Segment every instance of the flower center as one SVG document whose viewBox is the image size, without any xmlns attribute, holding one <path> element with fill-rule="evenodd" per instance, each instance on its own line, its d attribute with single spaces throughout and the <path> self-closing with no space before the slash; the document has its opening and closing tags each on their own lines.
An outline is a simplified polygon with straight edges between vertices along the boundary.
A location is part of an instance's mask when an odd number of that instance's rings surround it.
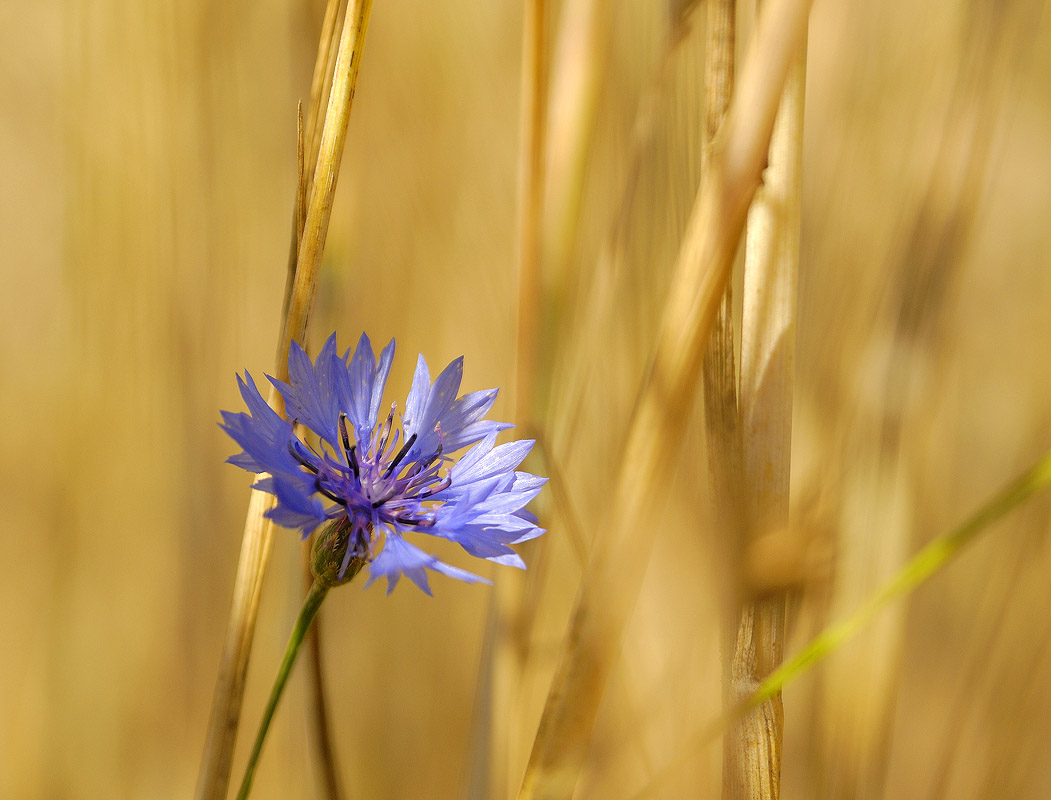
<svg viewBox="0 0 1051 800">
<path fill-rule="evenodd" d="M 366 440 L 352 443 L 346 413 L 340 412 L 338 426 L 343 451 L 339 461 L 322 446 L 320 454 L 293 440 L 290 450 L 299 463 L 314 474 L 316 491 L 345 508 L 349 519 L 360 524 L 370 523 L 375 528 L 380 526 L 425 528 L 433 526 L 435 519 L 430 497 L 451 485 L 449 478 L 441 476 L 441 468 L 449 459 L 444 456 L 440 422 L 436 427 L 438 442 L 435 452 L 426 455 L 412 451 L 419 437 L 414 433 L 398 446 L 404 432 L 394 427 L 395 403 L 385 421 L 377 426 Z"/>
</svg>

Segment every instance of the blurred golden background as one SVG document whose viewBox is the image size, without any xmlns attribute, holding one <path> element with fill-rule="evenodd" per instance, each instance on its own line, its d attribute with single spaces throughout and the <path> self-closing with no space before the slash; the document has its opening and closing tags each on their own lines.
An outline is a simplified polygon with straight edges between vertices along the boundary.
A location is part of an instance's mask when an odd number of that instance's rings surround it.
<svg viewBox="0 0 1051 800">
<path fill-rule="evenodd" d="M 193 791 L 229 606 L 250 477 L 222 461 L 236 449 L 217 426 L 219 408 L 240 410 L 234 372 L 272 372 L 296 178 L 296 102 L 307 95 L 324 3 L 45 1 L 0 9 L 0 327 L 0 414 L 4 420 L 0 486 L 0 798 L 186 798 Z M 793 520 L 803 572 L 793 578 L 788 653 L 858 605 L 919 546 L 956 524 L 1051 445 L 1051 14 L 1036 0 L 871 4 L 818 0 L 810 17 L 793 444 Z M 591 526 L 608 502 L 608 469 L 619 448 L 700 174 L 704 3 L 613 0 L 599 6 L 585 54 L 595 85 L 575 230 L 566 251 L 545 254 L 571 275 L 555 309 L 558 347 L 545 354 L 553 385 L 540 417 L 579 529 L 568 530 L 549 490 L 537 505 L 551 532 L 522 550 L 531 572 L 495 568 L 486 574 L 536 599 L 529 663 L 504 732 L 508 776 L 488 778 L 479 764 L 479 671 L 493 589 L 434 578 L 434 600 L 405 585 L 392 595 L 354 585 L 331 596 L 322 615 L 337 751 L 350 798 L 501 798 L 519 783 L 581 571 L 580 543 L 602 538 Z M 512 2 L 375 0 L 311 331 L 314 345 L 335 329 L 348 347 L 364 329 L 374 341 L 399 340 L 389 397 L 404 397 L 417 351 L 436 369 L 463 353 L 466 389 L 506 387 L 494 417 L 513 418 L 521 8 Z M 833 658 L 785 691 L 784 797 L 1037 798 L 1051 796 L 1051 555 L 1046 538 L 1051 500 L 1039 496 Z M 708 521 L 701 413 L 683 426 L 687 455 L 667 465 L 677 500 L 653 510 L 654 555 L 603 704 L 578 798 L 715 796 L 719 790 L 720 748 L 696 740 L 720 710 L 719 566 Z M 263 595 L 234 773 L 236 780 L 298 606 L 300 549 L 294 534 L 278 530 Z M 295 675 L 265 750 L 253 798 L 316 797 L 300 684 Z M 613 251 L 619 268 L 616 296 L 593 329 L 576 325 L 601 253 Z M 578 414 L 563 388 L 586 361 L 593 372 Z M 741 3 L 738 52 L 743 55 L 753 11 Z M 562 4 L 553 4 L 550 41 L 557 42 Z"/>
</svg>

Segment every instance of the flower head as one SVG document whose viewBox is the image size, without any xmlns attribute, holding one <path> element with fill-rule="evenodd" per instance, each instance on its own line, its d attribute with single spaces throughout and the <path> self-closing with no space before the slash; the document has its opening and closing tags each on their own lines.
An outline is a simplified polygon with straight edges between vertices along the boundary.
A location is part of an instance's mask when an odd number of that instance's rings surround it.
<svg viewBox="0 0 1051 800">
<path fill-rule="evenodd" d="M 386 576 L 389 594 L 403 574 L 430 595 L 426 569 L 469 582 L 489 582 L 478 576 L 444 563 L 406 540 L 406 533 L 424 533 L 456 542 L 473 556 L 524 569 L 524 563 L 510 546 L 543 534 L 525 505 L 538 494 L 546 479 L 516 469 L 534 445 L 529 439 L 496 445 L 497 432 L 513 426 L 484 418 L 496 399 L 496 389 L 457 395 L 462 375 L 462 357 L 451 362 L 433 382 L 421 354 L 399 425 L 396 402 L 381 419 L 382 397 L 394 354 L 393 339 L 377 357 L 364 333 L 353 354 L 338 355 L 335 333 L 326 342 L 313 363 L 295 341 L 289 352 L 289 383 L 269 378 L 285 400 L 288 420 L 270 409 L 248 372 L 237 380 L 249 413 L 222 412 L 222 427 L 243 449 L 227 461 L 253 473 L 268 473 L 254 485 L 278 498 L 268 516 L 282 526 L 301 530 L 304 537 L 325 521 L 338 521 L 348 545 L 339 570 L 341 577 L 353 560 L 368 562 L 369 582 Z M 319 443 L 313 447 L 295 432 L 297 422 L 316 434 Z M 470 449 L 454 464 L 451 455 L 470 445 Z"/>
</svg>

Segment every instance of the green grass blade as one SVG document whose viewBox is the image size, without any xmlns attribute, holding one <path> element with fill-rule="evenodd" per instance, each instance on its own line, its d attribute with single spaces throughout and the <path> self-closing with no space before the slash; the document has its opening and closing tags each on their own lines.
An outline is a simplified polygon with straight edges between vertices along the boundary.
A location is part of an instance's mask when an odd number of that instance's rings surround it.
<svg viewBox="0 0 1051 800">
<path fill-rule="evenodd" d="M 870 599 L 849 617 L 827 628 L 797 655 L 783 664 L 766 678 L 741 711 L 756 707 L 780 692 L 785 685 L 852 638 L 867 625 L 880 610 L 894 600 L 913 590 L 942 568 L 977 535 L 1051 482 L 1051 451 L 1041 460 L 1005 488 L 959 527 L 936 539 L 921 550 Z"/>
</svg>

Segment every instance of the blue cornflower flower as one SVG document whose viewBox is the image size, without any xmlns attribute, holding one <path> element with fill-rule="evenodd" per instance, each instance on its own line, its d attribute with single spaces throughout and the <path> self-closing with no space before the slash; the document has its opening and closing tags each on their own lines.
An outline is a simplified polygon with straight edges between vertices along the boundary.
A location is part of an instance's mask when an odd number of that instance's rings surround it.
<svg viewBox="0 0 1051 800">
<path fill-rule="evenodd" d="M 405 540 L 406 533 L 424 533 L 456 542 L 473 556 L 524 569 L 525 564 L 510 546 L 537 537 L 544 532 L 525 505 L 536 496 L 547 479 L 515 470 L 533 447 L 531 439 L 495 445 L 497 433 L 513 425 L 484 419 L 498 395 L 496 389 L 457 395 L 462 375 L 462 356 L 448 365 L 432 384 L 424 357 L 420 355 L 399 428 L 395 423 L 396 402 L 381 423 L 378 413 L 394 354 L 394 339 L 376 356 L 364 333 L 352 355 L 338 356 L 335 333 L 325 342 L 314 363 L 294 341 L 289 352 L 289 384 L 267 376 L 285 399 L 288 420 L 271 410 L 248 373 L 237 381 L 249 413 L 222 412 L 222 427 L 243 449 L 227 461 L 253 473 L 269 473 L 254 486 L 277 497 L 276 505 L 267 515 L 282 526 L 301 530 L 304 537 L 326 521 L 339 521 L 349 534 L 338 577 L 342 578 L 353 558 L 369 564 L 369 583 L 386 576 L 390 593 L 403 574 L 430 595 L 426 569 L 468 582 L 489 582 L 483 578 L 444 563 Z M 297 421 L 319 437 L 316 449 L 294 433 Z M 455 464 L 450 454 L 473 445 Z"/>
</svg>

